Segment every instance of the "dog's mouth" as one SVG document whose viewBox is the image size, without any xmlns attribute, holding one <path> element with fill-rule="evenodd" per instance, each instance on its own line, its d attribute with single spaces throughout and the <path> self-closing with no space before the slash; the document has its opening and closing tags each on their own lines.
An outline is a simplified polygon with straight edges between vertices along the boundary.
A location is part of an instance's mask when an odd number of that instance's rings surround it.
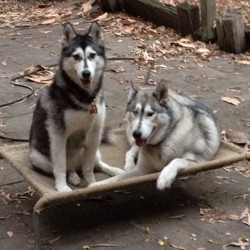
<svg viewBox="0 0 250 250">
<path fill-rule="evenodd" d="M 89 89 L 91 86 L 91 80 L 89 79 L 82 79 L 81 82 L 83 87 L 87 89 Z"/>
<path fill-rule="evenodd" d="M 142 147 L 146 144 L 147 140 L 143 139 L 135 139 L 135 143 L 138 147 Z"/>
</svg>

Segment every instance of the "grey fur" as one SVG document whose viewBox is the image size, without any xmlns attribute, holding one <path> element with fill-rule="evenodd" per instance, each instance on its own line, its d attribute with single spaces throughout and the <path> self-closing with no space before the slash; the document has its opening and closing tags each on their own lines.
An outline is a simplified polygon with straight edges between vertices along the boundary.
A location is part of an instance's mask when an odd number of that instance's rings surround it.
<svg viewBox="0 0 250 250">
<path fill-rule="evenodd" d="M 161 80 L 156 88 L 151 88 L 138 91 L 132 85 L 130 91 L 127 109 L 127 126 L 126 130 L 128 140 L 131 144 L 131 148 L 126 154 L 125 173 L 94 184 L 92 185 L 101 185 L 106 183 L 115 182 L 124 179 L 156 172 L 160 172 L 156 187 L 160 190 L 170 187 L 181 169 L 187 168 L 191 164 L 198 163 L 211 160 L 215 155 L 219 149 L 221 140 L 219 124 L 213 113 L 209 108 L 202 104 L 180 95 L 168 89 L 166 80 Z"/>
</svg>

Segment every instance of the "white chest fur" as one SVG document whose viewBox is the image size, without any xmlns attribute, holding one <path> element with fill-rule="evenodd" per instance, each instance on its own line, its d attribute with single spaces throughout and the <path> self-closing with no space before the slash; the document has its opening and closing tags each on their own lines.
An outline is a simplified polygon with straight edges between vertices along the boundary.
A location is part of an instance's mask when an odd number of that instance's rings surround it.
<svg viewBox="0 0 250 250">
<path fill-rule="evenodd" d="M 90 112 L 90 111 L 92 107 L 90 105 L 89 110 L 79 110 L 81 111 L 75 110 L 67 110 L 66 109 L 64 118 L 65 122 L 66 132 L 68 136 L 75 133 L 75 132 L 82 131 L 88 132 L 93 126 L 97 125 L 98 127 L 103 125 L 103 124 L 105 117 L 105 107 L 104 105 L 96 104 L 97 112 L 98 113 L 94 113 Z"/>
</svg>

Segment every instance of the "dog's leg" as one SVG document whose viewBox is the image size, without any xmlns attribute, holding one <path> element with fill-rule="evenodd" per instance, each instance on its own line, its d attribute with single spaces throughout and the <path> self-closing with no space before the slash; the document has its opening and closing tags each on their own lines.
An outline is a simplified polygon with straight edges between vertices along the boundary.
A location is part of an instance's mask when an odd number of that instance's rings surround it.
<svg viewBox="0 0 250 250">
<path fill-rule="evenodd" d="M 136 146 L 132 146 L 129 151 L 126 152 L 125 163 L 124 170 L 128 172 L 135 168 L 135 161 L 138 156 L 138 147 Z"/>
<path fill-rule="evenodd" d="M 50 135 L 51 141 L 50 145 L 51 149 L 51 156 L 53 168 L 53 172 L 55 179 L 55 188 L 60 192 L 64 192 L 71 191 L 71 188 L 67 185 L 66 176 L 67 169 L 66 162 L 66 139 L 62 134 L 58 134 L 58 132 L 52 131 L 51 131 Z"/>
<path fill-rule="evenodd" d="M 172 160 L 161 172 L 157 180 L 157 188 L 160 190 L 162 190 L 166 188 L 170 188 L 172 184 L 180 170 L 181 170 L 194 163 L 194 161 L 187 159 L 175 158 L 177 159 Z"/>
<path fill-rule="evenodd" d="M 73 148 L 67 147 L 67 170 L 69 171 L 68 180 L 69 183 L 75 186 L 77 186 L 80 184 L 81 180 L 81 179 L 77 173 L 76 170 L 79 170 L 80 165 L 81 167 L 80 157 L 83 153 L 83 150 L 78 148 Z"/>
<path fill-rule="evenodd" d="M 147 174 L 146 169 L 140 169 L 136 167 L 137 168 L 135 168 L 129 172 L 125 172 L 119 175 L 117 175 L 113 177 L 97 182 L 94 183 L 90 185 L 91 187 L 94 186 L 98 186 L 107 184 L 111 183 L 115 183 L 119 181 L 135 177 L 141 176 Z"/>
<path fill-rule="evenodd" d="M 96 182 L 94 174 L 94 169 L 96 153 L 98 148 L 98 146 L 97 142 L 92 142 L 92 144 L 91 145 L 87 145 L 85 146 L 84 155 L 82 159 L 82 163 L 81 164 L 82 168 L 82 172 L 85 179 L 88 185 L 89 185 Z"/>
<path fill-rule="evenodd" d="M 96 156 L 96 158 L 95 169 L 106 174 L 111 175 L 109 176 L 114 176 L 124 173 L 124 170 L 121 169 L 117 167 L 112 167 L 105 163 L 101 160 L 101 155 L 99 150 L 98 149 Z"/>
<path fill-rule="evenodd" d="M 121 174 L 107 179 L 102 181 L 97 182 L 90 186 L 92 186 L 101 185 L 110 183 L 114 183 L 119 181 L 135 177 L 141 176 L 152 173 L 153 171 L 153 169 L 151 165 L 150 167 L 148 160 L 143 157 L 139 157 L 138 160 L 138 162 L 135 168 L 128 172 L 125 172 Z"/>
</svg>

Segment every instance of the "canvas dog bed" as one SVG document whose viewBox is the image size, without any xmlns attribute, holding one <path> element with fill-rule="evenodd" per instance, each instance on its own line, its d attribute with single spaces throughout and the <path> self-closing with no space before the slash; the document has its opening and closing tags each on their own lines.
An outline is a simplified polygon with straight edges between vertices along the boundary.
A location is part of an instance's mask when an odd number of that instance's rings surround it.
<svg viewBox="0 0 250 250">
<path fill-rule="evenodd" d="M 51 206 L 77 200 L 82 200 L 96 195 L 105 193 L 116 190 L 120 190 L 133 187 L 137 185 L 144 184 L 155 181 L 160 173 L 151 174 L 139 177 L 137 177 L 106 185 L 91 187 L 71 187 L 75 190 L 71 192 L 66 192 L 60 193 L 55 190 L 54 185 L 54 180 L 52 177 L 44 175 L 35 171 L 30 164 L 28 158 L 28 144 L 21 144 L 19 145 L 0 147 L 0 156 L 10 163 L 38 193 L 41 198 L 39 199 L 34 207 L 34 211 L 38 213 Z M 200 164 L 193 165 L 180 172 L 179 175 L 188 175 L 197 173 L 203 171 L 220 168 L 245 159 L 250 160 L 250 153 L 234 145 L 223 141 L 219 151 L 213 160 Z M 112 166 L 122 167 L 124 164 L 125 153 L 128 147 L 124 131 L 116 131 L 116 143 L 113 145 L 102 144 L 101 149 L 103 160 Z M 96 173 L 97 180 L 108 178 L 104 174 Z"/>
</svg>

